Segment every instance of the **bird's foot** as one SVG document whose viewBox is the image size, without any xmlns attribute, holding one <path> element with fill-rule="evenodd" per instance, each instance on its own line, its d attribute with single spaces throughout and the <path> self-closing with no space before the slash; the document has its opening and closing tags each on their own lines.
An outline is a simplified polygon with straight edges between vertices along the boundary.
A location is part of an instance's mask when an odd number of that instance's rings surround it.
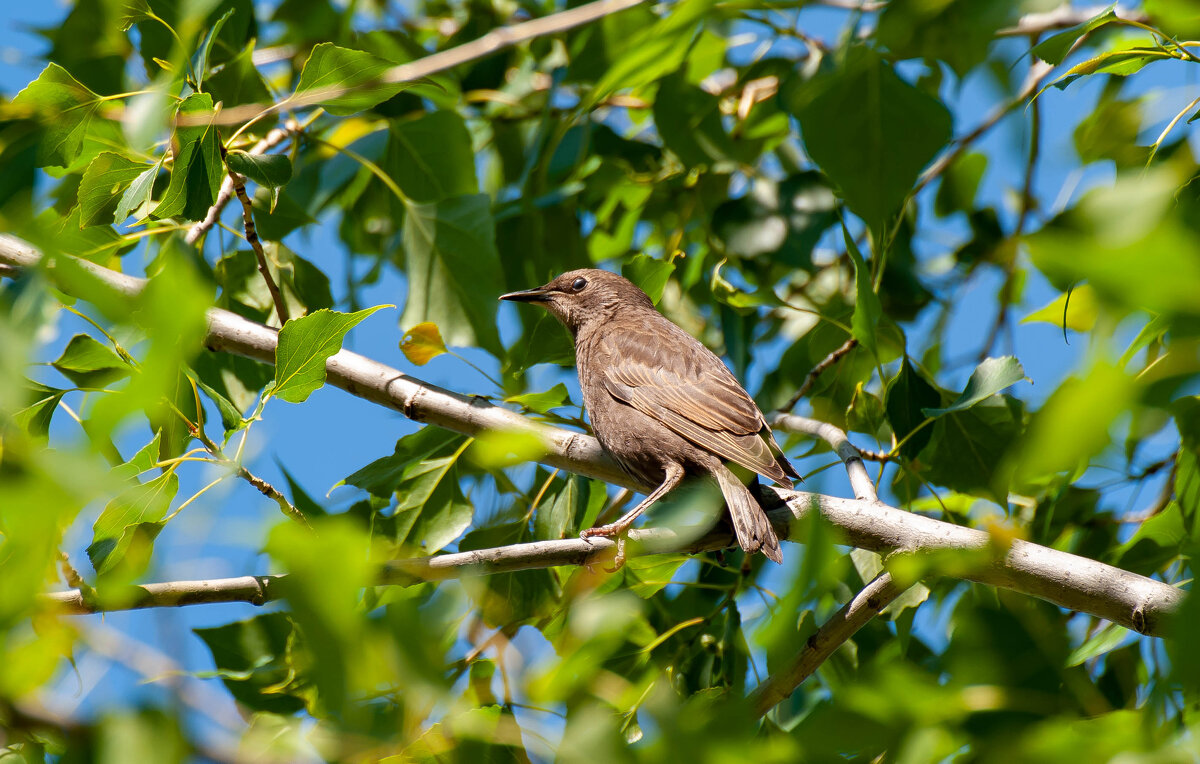
<svg viewBox="0 0 1200 764">
<path fill-rule="evenodd" d="M 602 537 L 613 538 L 616 545 L 616 554 L 613 560 L 613 566 L 605 568 L 606 572 L 614 573 L 620 570 L 626 562 L 625 547 L 630 524 L 613 523 L 608 525 L 586 529 L 580 533 L 580 538 L 586 541 L 593 537 Z"/>
</svg>

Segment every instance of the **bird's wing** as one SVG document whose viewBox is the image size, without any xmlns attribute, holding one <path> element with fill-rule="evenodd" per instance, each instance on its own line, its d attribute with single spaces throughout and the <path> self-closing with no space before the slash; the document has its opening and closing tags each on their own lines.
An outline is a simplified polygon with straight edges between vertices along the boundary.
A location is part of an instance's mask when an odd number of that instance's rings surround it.
<svg viewBox="0 0 1200 764">
<path fill-rule="evenodd" d="M 656 419 L 694 444 L 781 484 L 791 484 L 762 433 L 767 425 L 758 407 L 720 360 L 688 334 L 665 322 L 643 331 L 634 330 L 611 334 L 603 341 L 606 363 L 601 365 L 605 388 L 617 399 Z"/>
</svg>

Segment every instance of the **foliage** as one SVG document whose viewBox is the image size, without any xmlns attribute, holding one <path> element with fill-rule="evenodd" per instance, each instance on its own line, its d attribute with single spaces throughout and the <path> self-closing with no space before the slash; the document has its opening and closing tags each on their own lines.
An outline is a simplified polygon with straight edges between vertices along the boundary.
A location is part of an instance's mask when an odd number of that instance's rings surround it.
<svg viewBox="0 0 1200 764">
<path fill-rule="evenodd" d="M 268 570 L 287 574 L 282 607 L 254 614 L 230 605 L 187 638 L 209 653 L 193 674 L 243 712 L 230 731 L 238 758 L 281 760 L 858 761 L 1196 759 L 1200 602 L 1189 596 L 1164 641 L 1016 594 L 964 582 L 978 558 L 929 560 L 920 585 L 869 624 L 764 719 L 756 719 L 745 696 L 881 569 L 878 557 L 849 550 L 835 530 L 815 522 L 781 571 L 738 553 L 634 556 L 618 573 L 570 566 L 378 587 L 389 559 L 571 537 L 597 522 L 614 492 L 603 482 L 522 464 L 542 457 L 541 443 L 496 432 L 467 437 L 429 426 L 406 434 L 339 483 L 350 502 L 311 498 L 296 467 L 253 452 L 258 422 L 313 410 L 328 359 L 362 330 L 400 315 L 394 336 L 415 375 L 454 364 L 453 387 L 558 426 L 581 427 L 566 333 L 534 309 L 502 313 L 496 298 L 577 266 L 616 269 L 644 287 L 662 311 L 724 355 L 767 412 L 785 405 L 816 366 L 852 337 L 858 342 L 814 379 L 803 407 L 889 459 L 878 472 L 883 497 L 907 509 L 1101 560 L 1173 584 L 1189 583 L 1200 526 L 1200 205 L 1197 158 L 1186 138 L 1199 98 L 1159 125 L 1147 104 L 1155 71 L 1185 72 L 1194 91 L 1196 15 L 1189 0 L 1147 0 L 1143 22 L 1109 10 L 1070 29 L 1010 30 L 1047 3 L 888 2 L 864 11 L 757 0 L 644 4 L 402 80 L 396 69 L 566 6 L 542 3 L 74 0 L 33 82 L 0 100 L 0 227 L 39 245 L 48 261 L 0 284 L 0 719 L 5 761 L 230 759 L 204 709 L 110 695 L 80 719 L 58 717 L 34 701 L 103 641 L 38 596 L 69 584 L 100 609 L 121 607 L 165 570 L 161 535 L 221 501 L 213 489 L 243 480 L 286 515 L 250 541 Z M 278 300 L 289 308 L 274 368 L 205 346 L 205 309 L 216 306 L 278 327 Z M 247 185 L 260 252 L 235 200 L 220 222 L 191 238 L 233 172 Z M 1112 178 L 1055 200 L 1066 173 L 1049 129 L 1073 137 L 1078 166 Z M 813 489 L 841 490 L 819 470 L 835 462 L 827 447 L 788 440 Z M 70 256 L 149 278 L 138 296 L 113 291 Z M 707 498 L 683 491 L 650 522 L 685 525 Z M 404 285 L 399 313 L 366 306 L 379 285 Z M 236 541 L 247 526 L 221 522 L 212 548 Z M 994 124 L 1019 136 L 1020 149 L 983 139 Z M 1022 320 L 1043 331 L 1032 345 L 1013 339 Z M 305 436 L 317 448 L 338 448 L 333 429 Z M 1070 110 L 1054 100 L 1084 92 L 1089 106 Z M 1057 66 L 1043 79 L 1020 80 L 1040 61 Z M 153 631 L 153 615 L 135 614 L 136 630 Z"/>
</svg>

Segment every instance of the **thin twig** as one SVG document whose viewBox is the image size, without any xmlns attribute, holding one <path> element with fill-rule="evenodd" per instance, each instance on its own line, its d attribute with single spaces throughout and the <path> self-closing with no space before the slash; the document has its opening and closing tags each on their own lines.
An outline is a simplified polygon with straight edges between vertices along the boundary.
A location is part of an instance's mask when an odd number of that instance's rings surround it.
<svg viewBox="0 0 1200 764">
<path fill-rule="evenodd" d="M 1030 103 L 1030 141 L 1025 170 L 1019 214 L 1011 239 L 1015 242 L 1019 242 L 1025 231 L 1035 201 L 1033 186 L 1040 149 L 1041 122 L 1040 117 L 1040 101 L 1035 98 Z M 1004 268 L 1005 276 L 1003 284 L 998 295 L 999 306 L 996 318 L 986 339 L 982 346 L 978 359 L 980 363 L 988 357 L 1001 332 L 1008 324 L 1009 314 L 1013 296 L 1017 251 L 1014 245 Z M 1036 35 L 1030 44 L 1037 44 Z"/>
<path fill-rule="evenodd" d="M 244 480 L 265 496 L 275 501 L 279 506 L 283 514 L 307 528 L 311 528 L 303 513 L 297 508 L 277 489 L 267 481 L 253 474 L 242 464 L 226 455 L 223 449 L 214 442 L 201 427 L 192 425 L 192 433 L 217 462 L 233 471 L 236 476 Z"/>
<path fill-rule="evenodd" d="M 1107 6 L 1078 7 L 1066 3 L 1049 12 L 1027 14 L 1021 17 L 1016 25 L 1002 29 L 997 32 L 997 37 L 1008 37 L 1027 36 L 1065 29 L 1085 23 L 1106 10 Z M 1150 19 L 1145 13 L 1135 10 L 1114 8 L 1116 15 L 1124 20 L 1140 23 L 1149 23 Z"/>
<path fill-rule="evenodd" d="M 185 241 L 192 246 L 210 229 L 217 223 L 223 210 L 235 195 L 234 183 L 231 177 L 227 176 L 224 180 L 214 203 L 209 209 L 204 219 L 193 225 L 185 236 Z M 272 129 L 266 136 L 246 152 L 253 155 L 263 154 L 280 144 L 300 128 L 295 122 L 290 122 L 286 127 Z"/>
<path fill-rule="evenodd" d="M 1009 113 L 1022 105 L 1025 101 L 1036 93 L 1039 86 L 1055 67 L 1041 60 L 1034 60 L 1020 91 L 1010 100 L 995 109 L 980 125 L 956 142 L 954 148 L 939 157 L 922 175 L 913 191 L 914 195 L 939 176 L 975 142 L 994 127 Z"/>
<path fill-rule="evenodd" d="M 852 337 L 843 344 L 831 352 L 809 372 L 802 384 L 788 401 L 777 410 L 780 412 L 789 412 L 811 389 L 819 376 L 858 345 L 858 340 Z"/>
<path fill-rule="evenodd" d="M 252 214 L 252 203 L 247 194 L 244 177 L 228 168 L 228 177 L 232 181 L 235 193 L 242 206 L 244 228 L 247 242 L 251 247 L 256 257 L 257 266 L 271 296 L 281 327 L 290 319 L 285 300 L 269 269 L 265 252 L 257 233 Z"/>
<path fill-rule="evenodd" d="M 494 54 L 506 48 L 544 36 L 559 33 L 642 4 L 646 0 L 598 0 L 588 4 L 510 26 L 496 28 L 479 38 L 455 47 L 386 70 L 378 78 L 352 87 L 334 86 L 312 89 L 302 93 L 293 93 L 278 103 L 240 105 L 223 111 L 215 117 L 215 124 L 237 124 L 264 116 L 280 109 L 297 109 L 318 104 L 350 93 L 376 88 L 382 85 L 412 82 Z M 178 124 L 186 124 L 186 120 L 180 120 Z"/>
<path fill-rule="evenodd" d="M 763 716 L 792 693 L 802 682 L 810 676 L 843 644 L 905 591 L 895 584 L 888 573 L 884 572 L 868 584 L 808 639 L 804 648 L 784 666 L 753 690 L 748 699 L 756 716 Z"/>
</svg>

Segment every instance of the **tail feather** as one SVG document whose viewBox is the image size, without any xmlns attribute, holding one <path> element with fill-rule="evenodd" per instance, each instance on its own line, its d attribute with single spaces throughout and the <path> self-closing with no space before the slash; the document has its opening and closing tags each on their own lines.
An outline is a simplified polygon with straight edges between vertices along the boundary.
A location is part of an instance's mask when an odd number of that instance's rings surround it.
<svg viewBox="0 0 1200 764">
<path fill-rule="evenodd" d="M 767 557 L 777 563 L 782 563 L 782 556 L 779 541 L 764 511 L 749 489 L 737 479 L 733 473 L 722 465 L 716 472 L 716 477 L 728 507 L 739 545 L 748 554 L 760 551 Z"/>
</svg>

